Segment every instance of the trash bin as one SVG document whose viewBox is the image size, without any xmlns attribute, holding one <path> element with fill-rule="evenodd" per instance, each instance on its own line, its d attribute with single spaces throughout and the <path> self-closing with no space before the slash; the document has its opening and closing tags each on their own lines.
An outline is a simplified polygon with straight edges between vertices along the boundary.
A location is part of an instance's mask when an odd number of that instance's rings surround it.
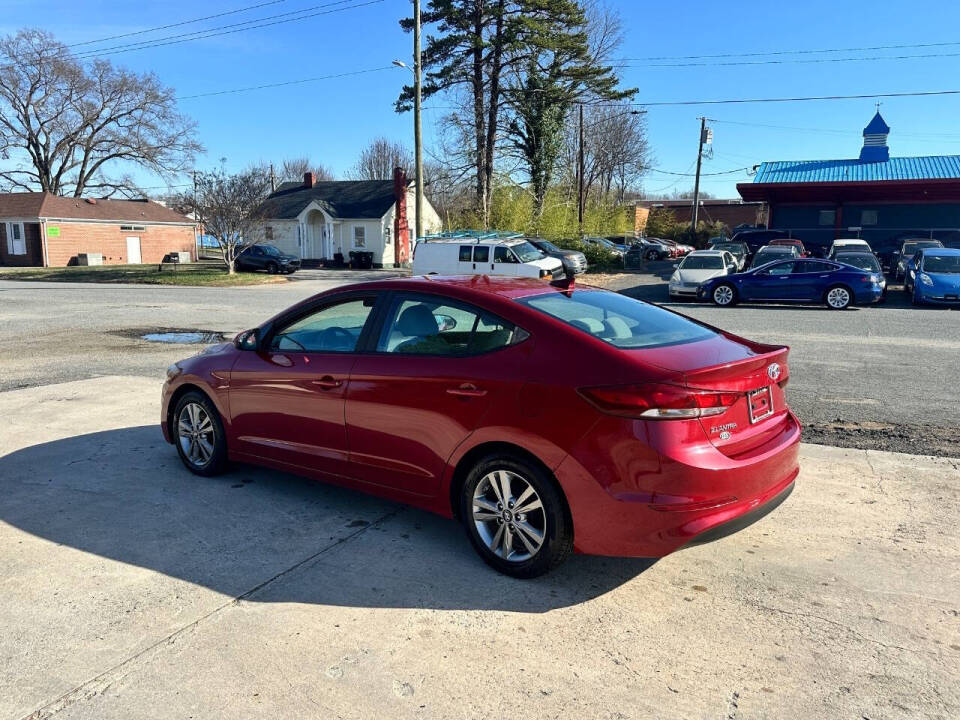
<svg viewBox="0 0 960 720">
<path fill-rule="evenodd" d="M 358 269 L 371 269 L 373 265 L 373 261 L 374 253 L 370 251 L 350 251 L 351 267 Z"/>
</svg>

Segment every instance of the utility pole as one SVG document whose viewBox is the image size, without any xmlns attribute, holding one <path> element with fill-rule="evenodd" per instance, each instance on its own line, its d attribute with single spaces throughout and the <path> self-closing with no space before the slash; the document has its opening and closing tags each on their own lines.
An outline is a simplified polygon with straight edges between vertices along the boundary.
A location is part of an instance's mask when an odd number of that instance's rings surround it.
<svg viewBox="0 0 960 720">
<path fill-rule="evenodd" d="M 701 117 L 701 125 L 699 137 L 698 151 L 696 171 L 693 202 L 692 223 L 692 231 L 695 235 L 697 229 L 699 210 L 699 192 L 701 168 L 702 164 L 703 147 L 706 137 L 706 117 Z"/>
<path fill-rule="evenodd" d="M 579 126 L 578 171 L 578 224 L 580 236 L 583 237 L 585 195 L 584 190 L 584 186 L 585 182 L 584 177 L 585 173 L 584 150 L 584 114 L 583 103 L 579 103 Z"/>
<path fill-rule="evenodd" d="M 424 236 L 423 225 L 423 205 L 424 189 L 421 120 L 421 78 L 422 74 L 421 63 L 421 0 L 414 0 L 414 118 L 415 166 L 415 196 L 415 228 L 416 236 L 415 241 Z"/>
</svg>

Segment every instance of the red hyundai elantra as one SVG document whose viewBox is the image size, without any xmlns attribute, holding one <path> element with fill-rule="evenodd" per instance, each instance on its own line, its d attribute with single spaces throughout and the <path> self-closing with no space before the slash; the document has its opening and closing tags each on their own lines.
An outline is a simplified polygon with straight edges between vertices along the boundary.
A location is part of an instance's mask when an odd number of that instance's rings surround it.
<svg viewBox="0 0 960 720">
<path fill-rule="evenodd" d="M 539 281 L 507 278 L 434 276 L 357 284 L 319 294 L 225 343 L 171 366 L 163 389 L 162 430 L 191 472 L 207 476 L 224 470 L 229 460 L 251 462 L 370 492 L 459 519 L 480 556 L 497 570 L 518 577 L 534 577 L 557 565 L 573 550 L 592 554 L 655 557 L 738 530 L 775 508 L 791 492 L 798 469 L 799 423 L 784 401 L 788 348 L 751 342 L 653 305 L 591 287 L 555 287 Z"/>
</svg>

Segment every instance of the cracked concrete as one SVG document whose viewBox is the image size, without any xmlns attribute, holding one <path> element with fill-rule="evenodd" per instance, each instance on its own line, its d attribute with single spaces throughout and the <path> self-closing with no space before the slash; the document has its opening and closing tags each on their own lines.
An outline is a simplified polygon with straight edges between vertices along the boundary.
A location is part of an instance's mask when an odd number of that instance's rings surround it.
<svg viewBox="0 0 960 720">
<path fill-rule="evenodd" d="M 960 528 L 960 477 L 955 460 L 804 445 L 798 489 L 778 511 L 737 535 L 656 561 L 576 557 L 551 576 L 526 583 L 493 574 L 476 558 L 455 523 L 369 497 L 243 466 L 223 478 L 201 479 L 186 473 L 156 427 L 159 384 L 149 378 L 110 377 L 0 393 L 0 626 L 0 717 L 118 719 L 188 717 L 436 718 L 509 716 L 519 713 L 568 718 L 771 718 L 794 717 L 950 718 L 960 716 Z"/>
</svg>

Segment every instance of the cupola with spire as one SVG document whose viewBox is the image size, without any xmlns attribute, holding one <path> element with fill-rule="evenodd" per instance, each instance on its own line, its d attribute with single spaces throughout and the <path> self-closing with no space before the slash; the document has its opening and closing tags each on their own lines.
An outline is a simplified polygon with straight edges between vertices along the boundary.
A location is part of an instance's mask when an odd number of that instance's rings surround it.
<svg viewBox="0 0 960 720">
<path fill-rule="evenodd" d="M 889 149 L 887 145 L 887 139 L 890 129 L 878 110 L 870 122 L 863 130 L 863 136 L 864 140 L 859 159 L 865 162 L 884 162 L 889 160 Z"/>
</svg>

